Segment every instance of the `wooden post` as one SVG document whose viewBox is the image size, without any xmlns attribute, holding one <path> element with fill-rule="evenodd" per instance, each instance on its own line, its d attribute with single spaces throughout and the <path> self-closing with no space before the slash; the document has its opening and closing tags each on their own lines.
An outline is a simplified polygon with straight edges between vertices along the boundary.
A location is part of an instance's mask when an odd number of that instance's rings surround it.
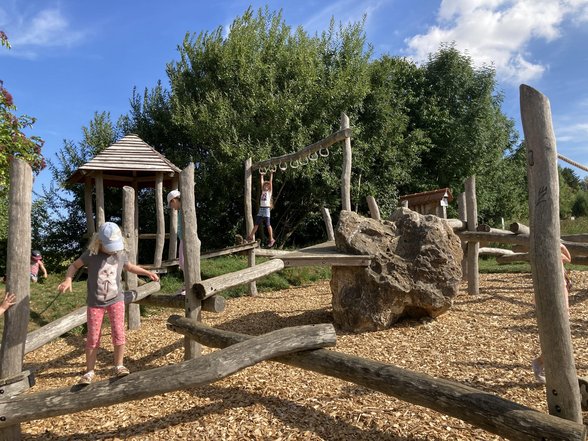
<svg viewBox="0 0 588 441">
<path fill-rule="evenodd" d="M 178 220 L 177 211 L 170 209 L 169 212 L 169 234 L 168 255 L 168 259 L 171 260 L 175 259 L 178 255 L 177 251 L 177 236 L 178 228 L 177 224 Z M 170 191 L 177 188 L 178 186 L 177 178 L 173 178 L 172 188 Z"/>
<path fill-rule="evenodd" d="M 467 218 L 466 201 L 466 197 L 465 192 L 458 194 L 458 215 L 460 220 L 467 226 Z M 463 253 L 462 264 L 462 280 L 467 280 L 468 275 L 467 258 L 467 242 L 463 241 L 462 240 L 461 245 Z"/>
<path fill-rule="evenodd" d="M 96 231 L 94 219 L 92 197 L 92 179 L 86 176 L 84 186 L 84 199 L 86 219 L 88 235 L 89 240 Z"/>
<path fill-rule="evenodd" d="M 346 136 L 344 142 L 343 158 L 341 184 L 342 210 L 346 210 L 351 211 L 351 171 L 352 159 L 351 140 L 350 136 Z M 341 130 L 348 129 L 350 128 L 348 116 L 342 112 L 341 119 Z"/>
<path fill-rule="evenodd" d="M 163 206 L 163 173 L 157 171 L 155 185 L 155 201 L 156 223 L 156 236 L 154 256 L 154 268 L 161 268 L 165 236 L 165 222 Z"/>
<path fill-rule="evenodd" d="M 582 422 L 580 395 L 574 359 L 568 313 L 563 295 L 564 287 L 560 246 L 559 193 L 556 142 L 553 130 L 549 100 L 545 96 L 527 85 L 520 85 L 521 114 L 527 152 L 530 224 L 530 245 L 531 265 L 541 349 L 544 359 L 547 387 L 547 398 L 549 413 L 578 423 Z"/>
<path fill-rule="evenodd" d="M 102 172 L 98 172 L 95 177 L 96 199 L 96 228 L 98 229 L 101 225 L 105 223 L 105 214 L 104 193 L 104 189 L 103 176 Z"/>
<path fill-rule="evenodd" d="M 328 242 L 329 241 L 333 241 L 335 240 L 334 231 L 330 214 L 329 209 L 323 206 L 321 210 L 322 210 L 323 219 L 325 224 L 327 235 Z"/>
<path fill-rule="evenodd" d="M 247 237 L 252 230 L 254 225 L 253 221 L 252 204 L 252 161 L 249 157 L 244 164 L 244 202 L 245 232 L 244 237 Z M 248 252 L 248 266 L 251 267 L 256 264 L 255 254 L 255 250 L 253 249 Z M 249 292 L 251 296 L 256 296 L 258 292 L 257 290 L 256 281 L 252 281 L 249 285 Z"/>
<path fill-rule="evenodd" d="M 374 197 L 370 195 L 366 197 L 367 202 L 371 217 L 377 220 L 381 220 L 380 213 L 377 203 Z"/>
<path fill-rule="evenodd" d="M 7 378 L 21 373 L 30 311 L 30 274 L 31 228 L 32 184 L 32 169 L 26 162 L 19 159 L 13 159 L 9 166 L 10 185 L 9 194 L 8 243 L 6 267 L 7 273 L 6 291 L 16 295 L 16 303 L 4 313 L 4 325 L 2 337 L 2 345 L 0 349 L 0 378 Z M 21 429 L 19 423 L 0 430 L 0 440 L 21 440 Z"/>
<path fill-rule="evenodd" d="M 473 295 L 479 295 L 479 271 L 478 256 L 479 242 L 469 241 L 467 245 L 467 249 L 468 285 L 468 294 Z M 477 223 L 477 206 L 476 195 L 475 176 L 470 176 L 465 183 L 466 202 L 467 220 L 467 225 L 468 231 L 476 231 Z"/>
<path fill-rule="evenodd" d="M 123 208 L 122 223 L 124 237 L 128 251 L 129 262 L 133 264 L 137 264 L 137 251 L 134 230 L 135 208 L 135 193 L 134 189 L 128 186 L 123 186 Z M 140 306 L 137 304 L 129 304 L 127 309 L 128 317 L 128 328 L 132 330 L 140 328 Z M 136 274 L 125 271 L 125 278 L 128 290 L 133 290 L 137 288 L 138 284 L 138 278 Z"/>
<path fill-rule="evenodd" d="M 183 219 L 184 273 L 184 279 L 186 288 L 191 287 L 201 280 L 200 257 L 200 249 L 201 243 L 197 234 L 197 221 L 195 204 L 194 185 L 194 164 L 190 163 L 180 174 L 180 188 L 182 204 L 181 206 Z M 185 309 L 186 317 L 199 321 L 201 321 L 201 300 L 196 297 L 192 289 L 186 289 L 186 305 Z M 186 361 L 201 355 L 201 345 L 186 337 L 184 340 L 185 356 Z"/>
<path fill-rule="evenodd" d="M 404 208 L 407 208 L 408 210 L 409 206 L 408 200 L 404 200 L 401 202 L 401 206 Z"/>
</svg>

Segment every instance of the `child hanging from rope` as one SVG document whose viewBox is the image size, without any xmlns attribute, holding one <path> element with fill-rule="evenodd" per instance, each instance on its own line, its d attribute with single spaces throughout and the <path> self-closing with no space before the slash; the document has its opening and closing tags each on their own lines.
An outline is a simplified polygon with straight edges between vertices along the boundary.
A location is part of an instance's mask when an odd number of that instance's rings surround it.
<svg viewBox="0 0 588 441">
<path fill-rule="evenodd" d="M 270 211 L 272 207 L 273 176 L 273 172 L 270 171 L 270 176 L 268 181 L 264 180 L 264 173 L 260 173 L 260 183 L 262 191 L 261 194 L 259 211 L 256 217 L 255 225 L 250 233 L 247 237 L 247 241 L 252 241 L 255 234 L 260 224 L 264 224 L 268 231 L 269 238 L 268 247 L 270 248 L 274 246 L 275 240 L 273 237 L 273 230 L 270 223 Z"/>
</svg>

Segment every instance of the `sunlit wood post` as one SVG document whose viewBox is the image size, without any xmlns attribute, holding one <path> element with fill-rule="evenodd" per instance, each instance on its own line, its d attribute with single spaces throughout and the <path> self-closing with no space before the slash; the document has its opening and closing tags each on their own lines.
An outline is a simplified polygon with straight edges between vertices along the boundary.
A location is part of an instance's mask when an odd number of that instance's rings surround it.
<svg viewBox="0 0 588 441">
<path fill-rule="evenodd" d="M 530 230 L 530 256 L 540 341 L 545 366 L 547 398 L 549 413 L 578 423 L 582 422 L 580 394 L 574 359 L 568 311 L 565 304 L 560 242 L 559 199 L 559 187 L 556 142 L 553 130 L 549 100 L 536 90 L 526 85 L 520 85 L 521 114 L 527 152 L 527 163 L 529 194 Z"/>
</svg>

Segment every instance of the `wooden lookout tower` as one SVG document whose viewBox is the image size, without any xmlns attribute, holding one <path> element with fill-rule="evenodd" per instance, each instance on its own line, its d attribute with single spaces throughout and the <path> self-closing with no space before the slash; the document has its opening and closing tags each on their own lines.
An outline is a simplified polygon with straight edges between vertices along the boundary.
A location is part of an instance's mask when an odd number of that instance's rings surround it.
<svg viewBox="0 0 588 441">
<path fill-rule="evenodd" d="M 77 169 L 68 180 L 68 183 L 84 183 L 85 209 L 88 233 L 90 237 L 105 220 L 104 187 L 131 187 L 134 191 L 134 208 L 131 214 L 134 232 L 126 231 L 127 240 L 133 240 L 134 259 L 132 261 L 137 262 L 138 239 L 155 239 L 156 243 L 153 264 L 141 265 L 164 271 L 162 259 L 165 237 L 164 201 L 163 188 L 178 188 L 178 180 L 181 170 L 136 135 L 130 134 L 119 140 L 102 151 L 92 159 Z M 138 235 L 139 228 L 138 191 L 144 188 L 155 188 L 155 206 L 157 233 Z M 170 215 L 169 261 L 175 259 L 177 250 L 177 214 L 173 209 Z"/>
</svg>

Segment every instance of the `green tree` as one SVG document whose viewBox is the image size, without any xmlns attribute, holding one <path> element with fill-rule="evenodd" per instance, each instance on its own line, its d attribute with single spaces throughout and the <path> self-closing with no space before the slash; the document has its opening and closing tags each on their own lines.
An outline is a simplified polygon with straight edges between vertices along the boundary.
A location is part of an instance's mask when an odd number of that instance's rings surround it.
<svg viewBox="0 0 588 441">
<path fill-rule="evenodd" d="M 34 173 L 39 173 L 46 165 L 41 153 L 43 141 L 40 137 L 34 136 L 27 137 L 23 132 L 33 126 L 35 119 L 26 115 L 17 116 L 14 112 L 18 109 L 14 103 L 13 97 L 8 90 L 4 87 L 4 83 L 0 79 L 0 250 L 0 271 L 4 273 L 6 258 L 6 245 L 8 226 L 8 203 L 9 171 L 10 161 L 14 158 L 19 158 L 29 163 Z M 0 47 L 10 49 L 10 44 L 5 33 L 0 30 Z"/>
<path fill-rule="evenodd" d="M 146 92 L 141 99 L 135 94 L 132 111 L 127 120 L 128 130 L 134 130 L 150 144 L 159 146 L 176 165 L 183 167 L 192 160 L 196 166 L 196 199 L 198 203 L 199 229 L 204 247 L 219 247 L 231 242 L 235 233 L 243 233 L 243 163 L 248 156 L 257 161 L 292 152 L 336 131 L 340 114 L 346 111 L 354 121 L 369 88 L 368 77 L 370 49 L 366 47 L 362 24 L 337 28 L 332 22 L 330 29 L 319 36 L 310 37 L 302 28 L 292 29 L 284 23 L 280 13 L 249 10 L 234 20 L 225 38 L 222 28 L 197 35 L 187 34 L 179 50 L 179 60 L 168 64 L 167 71 L 171 86 L 169 98 L 159 85 L 150 93 Z M 341 150 L 334 148 L 328 158 L 277 174 L 275 187 L 276 207 L 272 216 L 278 239 L 285 240 L 297 232 L 306 240 L 320 240 L 323 230 L 316 230 L 313 212 L 319 212 L 322 203 L 332 208 L 339 206 L 339 177 L 341 173 Z M 168 144 L 160 129 L 169 122 L 167 109 L 171 109 L 172 145 Z M 362 152 L 358 149 L 356 158 L 361 158 Z"/>
</svg>

